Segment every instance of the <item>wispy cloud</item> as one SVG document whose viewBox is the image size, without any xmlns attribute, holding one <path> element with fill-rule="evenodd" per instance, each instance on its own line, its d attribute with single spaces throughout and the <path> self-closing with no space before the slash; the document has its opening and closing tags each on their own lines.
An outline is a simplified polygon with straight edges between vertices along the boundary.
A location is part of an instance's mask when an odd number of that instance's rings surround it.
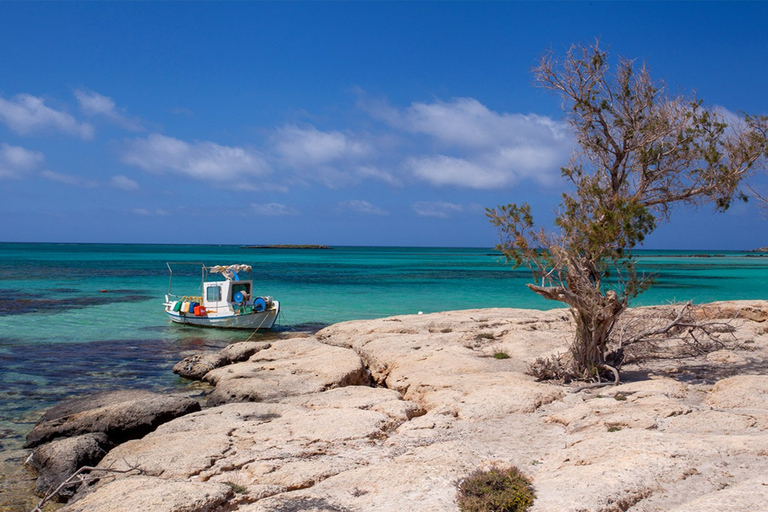
<svg viewBox="0 0 768 512">
<path fill-rule="evenodd" d="M 74 93 L 79 103 L 80 109 L 85 115 L 91 117 L 100 116 L 106 118 L 112 122 L 125 129 L 133 131 L 140 131 L 143 129 L 140 123 L 136 120 L 130 118 L 118 110 L 114 102 L 110 97 L 104 96 L 93 91 L 78 89 Z"/>
<path fill-rule="evenodd" d="M 203 141 L 188 142 L 158 134 L 152 134 L 145 138 L 129 141 L 122 157 L 124 163 L 135 165 L 150 172 L 174 172 L 200 180 L 217 182 L 223 186 L 228 186 L 228 180 L 267 175 L 271 169 L 260 153 L 251 149 L 219 145 L 213 142 Z"/>
<path fill-rule="evenodd" d="M 465 208 L 463 205 L 440 201 L 432 202 L 427 202 L 421 201 L 413 204 L 412 208 L 415 213 L 420 216 L 431 217 L 446 219 L 452 217 L 454 214 L 464 212 Z"/>
<path fill-rule="evenodd" d="M 34 152 L 18 146 L 12 146 L 5 143 L 0 143 L 0 179 L 13 178 L 20 178 L 34 171 L 40 167 L 45 159 L 43 154 L 39 152 Z"/>
<path fill-rule="evenodd" d="M 123 175 L 116 175 L 111 177 L 110 182 L 109 182 L 112 187 L 126 191 L 134 191 L 139 190 L 140 186 L 137 182 Z"/>
<path fill-rule="evenodd" d="M 349 200 L 338 203 L 337 208 L 337 212 L 350 211 L 362 214 L 380 216 L 389 215 L 389 212 L 375 206 L 367 201 L 354 199 L 356 200 Z"/>
<path fill-rule="evenodd" d="M 161 209 L 154 209 L 136 208 L 131 211 L 137 215 L 151 217 L 161 217 L 169 215 L 168 211 Z"/>
<path fill-rule="evenodd" d="M 258 204 L 255 203 L 251 204 L 251 209 L 253 213 L 259 216 L 288 216 L 299 215 L 299 211 L 292 207 L 287 206 L 283 204 L 272 202 L 274 203 Z"/>
<path fill-rule="evenodd" d="M 16 133 L 24 136 L 47 131 L 59 131 L 85 139 L 91 139 L 93 135 L 93 127 L 87 123 L 80 123 L 70 114 L 46 106 L 43 99 L 27 94 L 18 94 L 10 100 L 0 97 L 0 120 Z"/>
<path fill-rule="evenodd" d="M 48 180 L 73 186 L 88 188 L 94 188 L 99 186 L 98 181 L 91 180 L 78 176 L 56 172 L 47 170 L 41 172 L 41 176 Z"/>
<path fill-rule="evenodd" d="M 402 180 L 392 173 L 381 169 L 372 165 L 365 165 L 357 168 L 356 171 L 357 175 L 363 178 L 370 179 L 382 182 L 392 186 L 400 187 L 403 186 Z"/>
</svg>

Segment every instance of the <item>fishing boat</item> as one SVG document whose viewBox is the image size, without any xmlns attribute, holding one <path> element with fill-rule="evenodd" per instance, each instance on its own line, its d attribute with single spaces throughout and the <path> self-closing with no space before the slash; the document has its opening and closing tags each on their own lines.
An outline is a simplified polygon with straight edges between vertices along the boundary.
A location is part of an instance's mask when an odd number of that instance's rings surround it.
<svg viewBox="0 0 768 512">
<path fill-rule="evenodd" d="M 239 264 L 216 266 L 206 266 L 201 263 L 173 263 L 173 265 L 201 265 L 202 273 L 200 295 L 176 295 L 172 292 L 173 268 L 171 263 L 167 263 L 170 274 L 168 293 L 165 297 L 165 311 L 171 321 L 180 324 L 208 327 L 255 330 L 272 328 L 280 312 L 280 303 L 268 296 L 256 296 L 253 291 L 252 270 L 251 265 Z"/>
</svg>

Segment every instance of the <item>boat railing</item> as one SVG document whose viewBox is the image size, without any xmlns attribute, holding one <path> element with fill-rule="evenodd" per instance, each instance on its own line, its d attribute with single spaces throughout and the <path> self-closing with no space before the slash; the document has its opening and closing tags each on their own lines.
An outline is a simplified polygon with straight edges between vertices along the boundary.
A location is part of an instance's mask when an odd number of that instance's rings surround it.
<svg viewBox="0 0 768 512">
<path fill-rule="evenodd" d="M 205 264 L 201 262 L 166 262 L 166 265 L 169 271 L 169 280 L 168 295 L 176 297 L 179 296 L 172 293 L 173 269 L 172 265 L 177 266 L 186 265 L 190 265 L 199 266 L 201 269 L 201 289 L 202 287 L 202 281 L 204 277 L 205 271 Z"/>
</svg>

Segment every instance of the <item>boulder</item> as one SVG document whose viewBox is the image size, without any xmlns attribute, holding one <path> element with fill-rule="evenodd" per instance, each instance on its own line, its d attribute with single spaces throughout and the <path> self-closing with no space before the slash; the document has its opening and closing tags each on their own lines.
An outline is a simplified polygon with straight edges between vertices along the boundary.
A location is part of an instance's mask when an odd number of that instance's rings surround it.
<svg viewBox="0 0 768 512">
<path fill-rule="evenodd" d="M 30 461 L 31 465 L 38 471 L 38 477 L 35 491 L 39 496 L 44 496 L 56 488 L 79 469 L 84 466 L 95 466 L 106 454 L 112 446 L 105 433 L 92 433 L 69 438 L 58 439 L 37 448 L 32 454 Z M 56 494 L 56 500 L 65 501 L 71 497 L 77 489 L 79 481 L 64 488 Z"/>
<path fill-rule="evenodd" d="M 215 369 L 206 374 L 205 379 L 215 385 L 215 389 L 209 397 L 208 404 L 213 406 L 233 402 L 264 401 L 276 400 L 285 397 L 319 392 L 329 389 L 351 385 L 367 385 L 370 380 L 364 364 L 358 355 L 352 350 L 323 344 L 312 338 L 293 338 L 273 344 L 269 349 L 263 350 L 246 361 Z"/>
<path fill-rule="evenodd" d="M 185 358 L 173 366 L 173 372 L 182 377 L 193 380 L 200 380 L 210 371 L 221 366 L 229 363 L 228 359 L 219 353 L 208 353 L 206 354 L 197 354 Z"/>
<path fill-rule="evenodd" d="M 196 354 L 185 358 L 173 367 L 173 372 L 185 378 L 193 380 L 202 380 L 207 373 L 212 370 L 232 363 L 244 361 L 248 359 L 253 355 L 261 350 L 269 348 L 272 343 L 256 342 L 237 342 L 226 347 L 219 352 L 213 353 Z"/>
<path fill-rule="evenodd" d="M 248 359 L 259 351 L 267 349 L 271 347 L 271 343 L 266 342 L 247 342 L 238 342 L 229 345 L 220 351 L 220 354 L 226 358 L 231 363 L 244 361 Z"/>
<path fill-rule="evenodd" d="M 119 444 L 127 440 L 141 437 L 155 429 L 158 425 L 189 413 L 200 410 L 200 404 L 194 399 L 181 396 L 165 395 L 143 390 L 122 390 L 95 394 L 66 401 L 54 407 L 44 414 L 27 436 L 25 448 L 35 447 L 58 438 L 71 437 L 89 433 L 103 432 L 113 444 Z"/>
</svg>

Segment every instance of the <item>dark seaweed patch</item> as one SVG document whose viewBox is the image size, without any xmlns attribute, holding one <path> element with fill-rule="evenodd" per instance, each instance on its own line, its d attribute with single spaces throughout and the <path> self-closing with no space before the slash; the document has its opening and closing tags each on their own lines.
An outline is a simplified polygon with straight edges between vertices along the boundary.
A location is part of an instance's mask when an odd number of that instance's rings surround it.
<svg viewBox="0 0 768 512">
<path fill-rule="evenodd" d="M 0 297 L 0 316 L 7 316 L 34 313 L 59 313 L 71 310 L 85 308 L 91 306 L 118 303 L 139 302 L 151 299 L 151 296 L 128 290 L 117 290 L 110 292 L 99 293 L 98 295 L 81 296 L 77 297 L 65 296 L 60 292 L 54 297 L 13 290 L 6 290 Z"/>
</svg>

